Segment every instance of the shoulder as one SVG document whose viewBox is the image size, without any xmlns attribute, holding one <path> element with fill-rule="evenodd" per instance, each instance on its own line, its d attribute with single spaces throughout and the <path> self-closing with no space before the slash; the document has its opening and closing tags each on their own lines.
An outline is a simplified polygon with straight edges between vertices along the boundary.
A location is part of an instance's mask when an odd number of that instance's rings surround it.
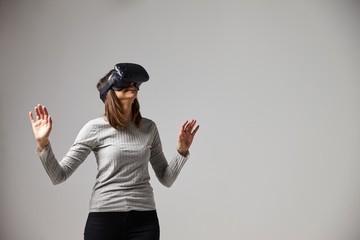
<svg viewBox="0 0 360 240">
<path fill-rule="evenodd" d="M 149 132 L 153 133 L 157 132 L 157 128 L 156 123 L 152 120 L 148 118 L 145 118 L 143 117 L 141 128 L 145 130 L 146 131 L 151 131 Z"/>
<path fill-rule="evenodd" d="M 95 118 L 88 121 L 85 125 L 91 125 L 95 126 L 100 125 L 98 126 L 104 125 L 108 125 L 108 123 L 105 119 L 105 117 L 101 116 L 102 117 Z"/>
<path fill-rule="evenodd" d="M 142 119 L 142 123 L 144 124 L 148 124 L 152 125 L 156 123 L 152 120 L 148 118 L 144 117 Z"/>
</svg>

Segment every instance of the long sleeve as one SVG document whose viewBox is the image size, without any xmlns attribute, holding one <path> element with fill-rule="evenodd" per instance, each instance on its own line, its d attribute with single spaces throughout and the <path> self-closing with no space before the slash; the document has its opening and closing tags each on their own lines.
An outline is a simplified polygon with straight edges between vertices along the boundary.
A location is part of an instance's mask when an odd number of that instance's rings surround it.
<svg viewBox="0 0 360 240">
<path fill-rule="evenodd" d="M 171 187 L 174 182 L 179 174 L 182 168 L 186 162 L 190 155 L 189 151 L 185 157 L 176 151 L 176 153 L 173 157 L 169 164 L 166 159 L 163 152 L 160 137 L 157 129 L 155 124 L 155 134 L 151 150 L 150 162 L 154 170 L 157 177 L 162 184 L 167 187 Z"/>
<path fill-rule="evenodd" d="M 37 148 L 37 153 L 43 165 L 53 184 L 58 184 L 66 180 L 79 166 L 96 146 L 96 137 L 90 121 L 80 130 L 73 144 L 67 153 L 59 163 L 52 150 L 51 144 L 47 145 L 40 153 L 39 148 Z"/>
</svg>

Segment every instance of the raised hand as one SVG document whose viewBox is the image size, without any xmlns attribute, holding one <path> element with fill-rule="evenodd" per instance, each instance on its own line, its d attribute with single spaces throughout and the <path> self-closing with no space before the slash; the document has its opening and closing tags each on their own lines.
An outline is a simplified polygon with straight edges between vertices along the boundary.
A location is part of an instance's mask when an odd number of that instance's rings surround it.
<svg viewBox="0 0 360 240">
<path fill-rule="evenodd" d="M 40 150 L 40 151 L 48 145 L 49 141 L 49 137 L 52 127 L 52 120 L 50 115 L 49 117 L 46 107 L 39 104 L 35 109 L 36 117 L 37 117 L 35 122 L 32 112 L 29 112 L 30 121 L 31 121 L 34 134 L 35 138 L 38 143 Z"/>
<path fill-rule="evenodd" d="M 194 137 L 199 128 L 199 124 L 193 131 L 193 129 L 196 123 L 196 120 L 193 120 L 190 122 L 187 121 L 182 124 L 180 132 L 178 138 L 178 145 L 177 149 L 180 154 L 184 156 L 185 156 L 192 143 Z"/>
</svg>

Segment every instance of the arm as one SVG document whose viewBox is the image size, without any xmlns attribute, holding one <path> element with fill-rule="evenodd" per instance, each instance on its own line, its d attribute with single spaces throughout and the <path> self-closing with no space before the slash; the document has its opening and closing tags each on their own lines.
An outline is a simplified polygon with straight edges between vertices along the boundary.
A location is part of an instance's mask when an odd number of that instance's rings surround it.
<svg viewBox="0 0 360 240">
<path fill-rule="evenodd" d="M 38 146 L 37 153 L 44 167 L 44 168 L 51 180 L 54 185 L 59 184 L 63 182 L 70 177 L 75 170 L 80 166 L 90 153 L 93 148 L 96 139 L 89 124 L 86 124 L 81 130 L 67 153 L 59 163 L 54 154 L 50 142 L 41 152 Z"/>
<path fill-rule="evenodd" d="M 160 138 L 156 126 L 155 127 L 155 135 L 151 150 L 150 162 L 154 170 L 157 177 L 162 184 L 167 187 L 171 187 L 174 182 L 179 174 L 182 168 L 190 155 L 188 150 L 190 147 L 194 136 L 199 127 L 199 126 L 191 133 L 192 129 L 196 122 L 197 121 L 193 121 L 187 125 L 187 121 L 182 125 L 178 140 L 178 150 L 174 156 L 169 165 L 166 159 L 162 150 L 162 146 Z"/>
<path fill-rule="evenodd" d="M 37 153 L 43 165 L 53 184 L 58 184 L 66 180 L 77 168 L 85 159 L 89 154 L 93 148 L 96 138 L 95 138 L 90 124 L 86 124 L 79 133 L 74 143 L 66 155 L 61 162 L 58 162 L 52 150 L 50 142 L 48 138 L 51 130 L 52 124 L 51 118 L 48 115 L 46 108 L 39 105 L 35 109 L 37 117 L 37 121 L 35 122 L 31 112 L 30 115 L 30 120 L 31 120 L 35 137 L 38 143 Z"/>
</svg>

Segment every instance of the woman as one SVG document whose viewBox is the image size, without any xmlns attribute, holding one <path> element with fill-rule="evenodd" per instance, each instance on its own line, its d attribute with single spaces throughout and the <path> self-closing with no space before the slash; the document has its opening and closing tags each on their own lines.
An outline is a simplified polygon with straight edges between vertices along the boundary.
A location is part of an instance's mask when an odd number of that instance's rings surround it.
<svg viewBox="0 0 360 240">
<path fill-rule="evenodd" d="M 86 223 L 84 234 L 84 240 L 137 239 L 159 239 L 160 232 L 152 188 L 149 183 L 148 162 L 150 162 L 157 177 L 162 184 L 168 187 L 172 185 L 189 156 L 188 150 L 199 127 L 194 128 L 196 121 L 187 121 L 182 125 L 178 138 L 177 151 L 169 164 L 164 156 L 158 131 L 154 122 L 141 116 L 139 104 L 137 97 L 140 84 L 148 80 L 148 76 L 145 70 L 139 64 L 118 64 L 106 76 L 99 81 L 97 87 L 100 93 L 100 97 L 105 103 L 105 116 L 88 121 L 80 131 L 69 151 L 59 163 L 53 153 L 49 139 L 52 126 L 52 119 L 45 106 L 38 105 L 35 109 L 37 118 L 35 122 L 32 112 L 29 113 L 35 138 L 38 143 L 37 153 L 53 184 L 58 184 L 66 180 L 86 158 L 90 152 L 94 152 L 98 167 L 98 171 L 90 202 L 89 213 Z"/>
</svg>

